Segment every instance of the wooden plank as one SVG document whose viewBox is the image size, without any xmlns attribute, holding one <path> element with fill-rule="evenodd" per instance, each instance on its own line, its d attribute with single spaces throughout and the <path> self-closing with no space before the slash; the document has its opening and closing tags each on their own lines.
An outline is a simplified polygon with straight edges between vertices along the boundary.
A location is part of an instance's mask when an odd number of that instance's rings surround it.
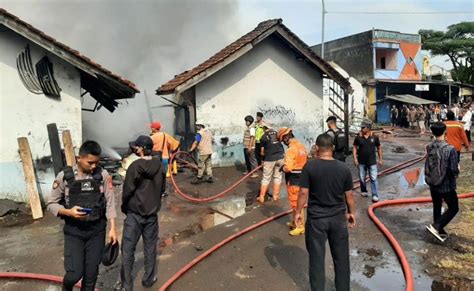
<svg viewBox="0 0 474 291">
<path fill-rule="evenodd" d="M 21 160 L 23 165 L 23 169 L 25 178 L 27 192 L 29 197 L 29 201 L 32 213 L 33 219 L 38 219 L 43 217 L 43 213 L 40 199 L 38 191 L 35 173 L 30 149 L 28 141 L 26 137 L 18 138 L 19 151 Z"/>
<path fill-rule="evenodd" d="M 59 172 L 63 169 L 64 166 L 64 162 L 61 150 L 61 147 L 58 132 L 57 127 L 55 123 L 52 123 L 47 125 L 47 129 L 49 138 L 51 153 L 53 165 L 55 176 L 57 176 Z"/>
<path fill-rule="evenodd" d="M 62 137 L 66 161 L 66 165 L 69 166 L 74 166 L 76 163 L 76 159 L 74 151 L 72 139 L 71 134 L 69 130 L 66 130 L 62 132 Z"/>
</svg>

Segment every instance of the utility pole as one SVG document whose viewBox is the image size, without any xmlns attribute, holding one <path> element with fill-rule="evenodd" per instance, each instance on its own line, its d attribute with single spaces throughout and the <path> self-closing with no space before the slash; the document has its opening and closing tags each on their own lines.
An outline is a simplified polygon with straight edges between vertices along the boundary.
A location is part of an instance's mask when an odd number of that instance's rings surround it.
<svg viewBox="0 0 474 291">
<path fill-rule="evenodd" d="M 322 25 L 321 42 L 321 58 L 324 59 L 324 37 L 325 15 L 326 13 L 325 9 L 325 5 L 324 0 L 322 0 Z"/>
</svg>

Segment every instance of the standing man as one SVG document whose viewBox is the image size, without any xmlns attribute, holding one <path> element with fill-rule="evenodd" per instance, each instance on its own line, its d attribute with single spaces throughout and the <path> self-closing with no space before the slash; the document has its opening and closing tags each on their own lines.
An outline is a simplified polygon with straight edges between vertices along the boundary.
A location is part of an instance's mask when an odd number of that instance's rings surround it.
<svg viewBox="0 0 474 291">
<path fill-rule="evenodd" d="M 265 132 L 261 139 L 262 148 L 261 149 L 261 155 L 263 158 L 263 176 L 259 196 L 257 200 L 261 203 L 264 203 L 266 194 L 268 190 L 270 182 L 273 178 L 273 201 L 279 201 L 282 176 L 282 172 L 280 170 L 284 163 L 284 149 L 277 137 L 277 132 L 264 123 L 261 125 L 265 130 Z"/>
<path fill-rule="evenodd" d="M 472 118 L 472 112 L 470 108 L 470 106 L 466 106 L 466 107 L 463 112 L 462 121 L 464 129 L 465 132 L 469 143 L 471 143 L 471 136 Z"/>
<path fill-rule="evenodd" d="M 405 103 L 402 107 L 401 114 L 401 127 L 403 127 L 405 128 L 409 126 L 408 119 L 409 112 L 408 108 L 406 104 Z"/>
<path fill-rule="evenodd" d="M 397 125 L 398 115 L 399 113 L 397 108 L 396 105 L 392 105 L 391 112 L 391 124 L 393 128 Z"/>
<path fill-rule="evenodd" d="M 425 112 L 422 105 L 419 105 L 417 109 L 417 115 L 418 127 L 420 130 L 420 134 L 424 134 L 425 132 Z"/>
<path fill-rule="evenodd" d="M 350 291 L 350 269 L 348 227 L 353 228 L 356 222 L 355 213 L 355 204 L 352 193 L 353 184 L 351 174 L 347 165 L 333 158 L 332 138 L 326 134 L 321 134 L 316 141 L 317 159 L 310 160 L 304 167 L 301 175 L 300 184 L 301 190 L 299 195 L 295 217 L 295 224 L 305 223 L 300 215 L 304 210 L 304 206 L 308 201 L 305 242 L 309 256 L 309 273 L 311 290 L 325 290 L 325 261 L 326 241 L 328 240 L 333 260 L 335 273 L 335 286 L 338 291 Z"/>
<path fill-rule="evenodd" d="M 307 161 L 307 152 L 303 144 L 298 141 L 294 136 L 291 128 L 284 127 L 279 129 L 277 136 L 278 140 L 288 146 L 284 159 L 284 164 L 281 170 L 285 173 L 285 177 L 289 202 L 292 209 L 292 219 L 287 225 L 290 229 L 289 235 L 297 236 L 305 233 L 304 223 L 297 225 L 294 223 L 295 219 L 297 205 L 298 195 L 300 191 L 300 176 L 303 168 Z M 304 221 L 304 209 L 300 213 L 301 220 Z"/>
<path fill-rule="evenodd" d="M 458 161 L 458 156 L 455 148 L 451 145 L 445 142 L 446 125 L 441 122 L 436 122 L 431 127 L 432 132 L 435 137 L 435 141 L 429 144 L 426 149 L 427 153 L 427 158 L 425 161 L 425 179 L 430 188 L 433 205 L 433 223 L 426 227 L 429 232 L 442 242 L 446 240 L 448 236 L 444 228 L 455 216 L 459 210 L 458 199 L 456 191 L 456 179 L 459 173 Z M 442 214 L 441 213 L 443 199 L 449 208 Z"/>
<path fill-rule="evenodd" d="M 361 190 L 361 195 L 368 198 L 367 185 L 365 178 L 368 173 L 371 183 L 372 201 L 375 202 L 379 201 L 377 177 L 377 170 L 376 151 L 378 154 L 378 162 L 380 166 L 383 166 L 383 161 L 382 148 L 378 136 L 373 135 L 371 128 L 373 123 L 369 120 L 364 120 L 361 125 L 361 131 L 356 137 L 353 144 L 353 157 L 355 166 L 358 167 Z"/>
<path fill-rule="evenodd" d="M 150 136 L 153 142 L 153 148 L 152 152 L 153 156 L 157 156 L 160 157 L 166 173 L 168 167 L 169 157 L 169 144 L 168 137 L 166 133 L 161 131 L 161 122 L 153 122 L 150 124 L 151 132 Z"/>
<path fill-rule="evenodd" d="M 329 129 L 325 132 L 332 137 L 333 141 L 334 149 L 333 153 L 335 159 L 340 161 L 345 162 L 346 143 L 346 139 L 343 131 L 337 127 L 336 120 L 337 120 L 335 116 L 331 116 L 327 118 L 326 122 Z"/>
<path fill-rule="evenodd" d="M 213 184 L 212 163 L 212 155 L 213 151 L 212 144 L 212 134 L 205 128 L 204 124 L 200 122 L 196 122 L 195 126 L 197 134 L 196 132 L 195 140 L 190 148 L 189 152 L 192 152 L 197 149 L 198 153 L 198 172 L 197 177 L 190 183 L 195 184 L 199 184 L 205 181 Z M 206 179 L 203 179 L 204 172 L 206 175 Z"/>
<path fill-rule="evenodd" d="M 255 154 L 257 162 L 257 164 L 259 167 L 262 163 L 263 156 L 261 154 L 261 147 L 262 147 L 261 143 L 261 139 L 263 136 L 265 131 L 263 127 L 264 123 L 263 118 L 263 114 L 262 112 L 258 112 L 256 113 L 255 134 Z"/>
<path fill-rule="evenodd" d="M 152 286 L 156 281 L 156 265 L 158 233 L 158 212 L 161 206 L 161 198 L 165 188 L 165 174 L 163 165 L 158 157 L 152 158 L 153 141 L 150 137 L 142 135 L 138 137 L 136 141 L 131 143 L 136 153 L 140 158 L 132 163 L 127 170 L 123 187 L 121 211 L 126 215 L 123 227 L 122 250 L 122 264 L 120 276 L 122 289 L 128 291 L 133 290 L 133 267 L 135 260 L 135 248 L 141 236 L 143 238 L 144 252 L 144 265 L 145 271 L 142 280 L 142 285 L 147 288 Z"/>
<path fill-rule="evenodd" d="M 254 170 L 257 166 L 257 162 L 255 152 L 255 142 L 256 130 L 254 124 L 254 119 L 251 115 L 247 115 L 244 119 L 246 126 L 243 136 L 243 141 L 244 155 L 246 166 L 247 171 L 243 173 L 245 175 L 249 173 Z M 253 173 L 250 178 L 258 178 L 258 173 Z"/>
<path fill-rule="evenodd" d="M 466 134 L 464 130 L 464 126 L 462 123 L 455 121 L 455 116 L 452 111 L 448 111 L 446 115 L 447 119 L 444 123 L 447 127 L 446 132 L 446 139 L 447 143 L 452 145 L 456 149 L 458 156 L 458 161 L 460 161 L 460 153 L 463 146 L 465 147 L 466 151 L 469 151 L 470 144 L 467 138 Z"/>
<path fill-rule="evenodd" d="M 117 243 L 117 236 L 115 226 L 116 210 L 112 180 L 107 171 L 98 167 L 101 151 L 100 145 L 94 141 L 86 141 L 80 147 L 76 165 L 72 167 L 67 167 L 58 174 L 54 182 L 51 197 L 47 203 L 48 210 L 55 216 L 60 216 L 65 222 L 63 230 L 64 234 L 64 265 L 66 273 L 63 279 L 63 289 L 72 291 L 75 284 L 82 278 L 82 290 L 94 290 L 97 279 L 101 257 L 105 242 L 107 219 L 110 227 L 108 237 L 110 242 Z"/>
</svg>

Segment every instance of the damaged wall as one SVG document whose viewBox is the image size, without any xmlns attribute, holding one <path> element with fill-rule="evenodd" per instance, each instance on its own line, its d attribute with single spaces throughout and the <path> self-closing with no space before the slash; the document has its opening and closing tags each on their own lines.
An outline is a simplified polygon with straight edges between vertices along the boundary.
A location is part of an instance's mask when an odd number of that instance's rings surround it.
<svg viewBox="0 0 474 291">
<path fill-rule="evenodd" d="M 19 35 L 0 25 L 0 73 L 1 77 L 0 96 L 1 111 L 0 116 L 0 129 L 2 140 L 0 144 L 0 198 L 6 198 L 18 201 L 27 201 L 27 196 L 24 179 L 22 165 L 19 155 L 17 137 L 28 137 L 37 175 L 38 188 L 43 199 L 47 199 L 55 176 L 49 165 L 48 158 L 51 154 L 46 124 L 56 123 L 60 132 L 68 128 L 71 132 L 73 141 L 77 147 L 82 141 L 80 83 L 79 72 L 72 66 Z M 26 89 L 19 77 L 16 61 L 17 54 L 29 45 L 33 67 L 43 57 L 47 55 L 51 62 L 54 70 L 54 77 L 62 91 L 60 99 L 48 97 L 43 94 L 34 94 Z"/>
<path fill-rule="evenodd" d="M 249 114 L 255 116 L 257 111 L 263 112 L 265 120 L 269 121 L 276 128 L 283 126 L 289 126 L 293 128 L 296 135 L 308 148 L 315 142 L 315 137 L 322 132 L 323 120 L 322 81 L 321 73 L 304 61 L 291 49 L 276 36 L 270 36 L 234 62 L 199 84 L 195 87 L 196 105 L 196 117 L 206 125 L 214 135 L 214 147 L 213 164 L 220 166 L 229 166 L 244 163 L 242 141 L 245 124 L 243 118 Z"/>
</svg>

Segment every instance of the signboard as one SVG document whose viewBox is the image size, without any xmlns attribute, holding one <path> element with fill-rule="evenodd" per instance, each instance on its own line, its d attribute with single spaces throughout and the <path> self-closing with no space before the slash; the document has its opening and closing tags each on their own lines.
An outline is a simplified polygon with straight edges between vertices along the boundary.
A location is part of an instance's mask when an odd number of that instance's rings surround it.
<svg viewBox="0 0 474 291">
<path fill-rule="evenodd" d="M 429 84 L 416 84 L 415 87 L 415 91 L 429 91 Z"/>
</svg>

